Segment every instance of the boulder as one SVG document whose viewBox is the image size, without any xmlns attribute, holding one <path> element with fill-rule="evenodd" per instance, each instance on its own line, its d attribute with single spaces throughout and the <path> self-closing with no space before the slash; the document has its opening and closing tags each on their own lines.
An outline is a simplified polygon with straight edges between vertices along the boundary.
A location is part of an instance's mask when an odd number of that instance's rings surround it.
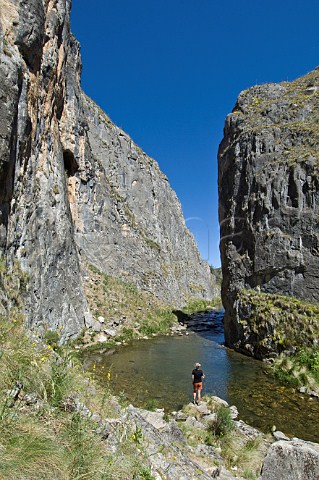
<svg viewBox="0 0 319 480">
<path fill-rule="evenodd" d="M 262 471 L 261 480 L 274 480 L 278 479 L 283 480 L 318 480 L 319 476 L 319 445 L 317 444 L 296 439 L 291 441 L 279 441 L 272 444 L 265 459 Z"/>
</svg>

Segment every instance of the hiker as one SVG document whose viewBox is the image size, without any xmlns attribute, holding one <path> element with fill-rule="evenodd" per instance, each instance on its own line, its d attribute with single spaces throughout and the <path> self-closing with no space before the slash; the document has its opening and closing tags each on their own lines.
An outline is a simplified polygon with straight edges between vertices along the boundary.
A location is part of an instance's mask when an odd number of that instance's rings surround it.
<svg viewBox="0 0 319 480">
<path fill-rule="evenodd" d="M 193 394 L 193 403 L 199 405 L 199 403 L 201 399 L 202 381 L 205 377 L 205 376 L 202 370 L 200 369 L 201 365 L 200 363 L 195 363 L 195 367 L 193 371 L 192 372 Z M 197 399 L 196 401 L 196 397 L 197 395 Z"/>
</svg>

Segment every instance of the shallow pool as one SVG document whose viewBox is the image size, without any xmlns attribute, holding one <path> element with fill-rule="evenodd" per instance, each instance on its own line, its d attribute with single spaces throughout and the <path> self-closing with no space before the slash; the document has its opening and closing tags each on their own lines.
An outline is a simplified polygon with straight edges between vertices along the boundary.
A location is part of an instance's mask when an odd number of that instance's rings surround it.
<svg viewBox="0 0 319 480">
<path fill-rule="evenodd" d="M 319 442 L 318 424 L 319 416 L 319 401 L 294 391 L 278 382 L 265 373 L 265 367 L 263 363 L 229 350 L 223 346 L 223 335 L 222 312 L 211 312 L 194 317 L 194 323 L 189 325 L 188 336 L 168 336 L 136 341 L 127 346 L 121 346 L 112 353 L 108 352 L 102 354 L 94 353 L 86 357 L 85 364 L 89 369 L 96 364 L 96 374 L 103 384 L 107 382 L 107 371 L 111 372 L 111 385 L 116 394 L 124 394 L 126 398 L 136 406 L 144 406 L 151 401 L 159 407 L 163 407 L 168 411 L 176 410 L 192 399 L 191 372 L 195 362 L 200 362 L 205 375 L 203 392 L 218 396 L 237 406 L 241 419 L 265 432 L 269 432 L 273 425 L 288 435 Z"/>
</svg>

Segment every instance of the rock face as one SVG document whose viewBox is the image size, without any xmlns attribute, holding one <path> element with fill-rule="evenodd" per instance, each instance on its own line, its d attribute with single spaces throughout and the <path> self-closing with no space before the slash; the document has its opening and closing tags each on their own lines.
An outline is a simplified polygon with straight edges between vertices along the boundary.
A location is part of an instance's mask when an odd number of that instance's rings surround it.
<svg viewBox="0 0 319 480">
<path fill-rule="evenodd" d="M 224 137 L 219 150 L 219 213 L 221 238 L 220 245 L 223 275 L 222 297 L 225 308 L 225 327 L 227 344 L 235 347 L 243 334 L 240 324 L 242 313 L 239 292 L 244 289 L 254 289 L 271 294 L 276 293 L 295 297 L 312 302 L 319 302 L 319 269 L 318 265 L 319 245 L 318 215 L 319 209 L 318 159 L 319 145 L 318 129 L 319 109 L 319 70 L 317 69 L 292 83 L 272 84 L 254 87 L 241 93 L 232 113 L 227 116 L 224 132 Z"/>
<path fill-rule="evenodd" d="M 275 442 L 270 448 L 264 462 L 262 473 L 261 480 L 272 480 L 276 479 L 287 480 L 317 480 L 319 476 L 319 445 L 309 442 L 305 442 L 301 440 L 294 440 L 290 441 L 283 441 Z"/>
<path fill-rule="evenodd" d="M 208 265 L 201 261 L 193 238 L 185 225 L 180 204 L 167 179 L 156 163 L 137 147 L 80 89 L 81 62 L 78 43 L 70 33 L 69 17 L 71 0 L 65 0 L 0 0 L 0 82 L 1 86 L 0 111 L 0 248 L 10 266 L 18 258 L 24 271 L 29 274 L 26 302 L 26 311 L 29 327 L 40 326 L 53 329 L 63 326 L 65 338 L 76 335 L 85 324 L 90 324 L 91 317 L 83 289 L 81 268 L 88 261 L 103 272 L 117 276 L 153 293 L 168 304 L 180 306 L 190 297 L 211 298 L 216 293 Z"/>
</svg>

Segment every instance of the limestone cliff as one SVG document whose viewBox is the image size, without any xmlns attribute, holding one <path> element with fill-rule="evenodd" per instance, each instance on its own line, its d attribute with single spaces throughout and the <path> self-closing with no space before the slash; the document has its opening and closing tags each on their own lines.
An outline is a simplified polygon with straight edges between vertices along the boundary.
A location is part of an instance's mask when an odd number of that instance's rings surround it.
<svg viewBox="0 0 319 480">
<path fill-rule="evenodd" d="M 85 96 L 80 87 L 81 63 L 78 43 L 70 33 L 70 0 L 0 0 L 0 247 L 10 266 L 18 258 L 22 268 L 29 276 L 26 299 L 26 314 L 29 326 L 47 326 L 54 329 L 63 326 L 65 338 L 75 335 L 92 321 L 83 288 L 83 265 L 88 262 L 102 271 L 132 282 L 141 288 L 150 291 L 168 304 L 181 307 L 189 297 L 211 298 L 215 293 L 208 265 L 201 261 L 194 239 L 186 227 L 178 199 L 155 161 L 150 158 L 89 99 Z"/>
<path fill-rule="evenodd" d="M 220 245 L 223 274 L 222 296 L 226 311 L 225 318 L 226 340 L 228 344 L 240 348 L 245 348 L 244 333 L 240 320 L 249 316 L 240 299 L 240 292 L 244 289 L 253 289 L 272 294 L 282 294 L 315 303 L 319 301 L 319 232 L 318 228 L 319 200 L 318 166 L 319 162 L 319 70 L 317 69 L 292 83 L 271 84 L 254 87 L 240 94 L 232 113 L 227 116 L 224 132 L 224 137 L 219 150 L 219 213 L 221 238 Z"/>
</svg>

